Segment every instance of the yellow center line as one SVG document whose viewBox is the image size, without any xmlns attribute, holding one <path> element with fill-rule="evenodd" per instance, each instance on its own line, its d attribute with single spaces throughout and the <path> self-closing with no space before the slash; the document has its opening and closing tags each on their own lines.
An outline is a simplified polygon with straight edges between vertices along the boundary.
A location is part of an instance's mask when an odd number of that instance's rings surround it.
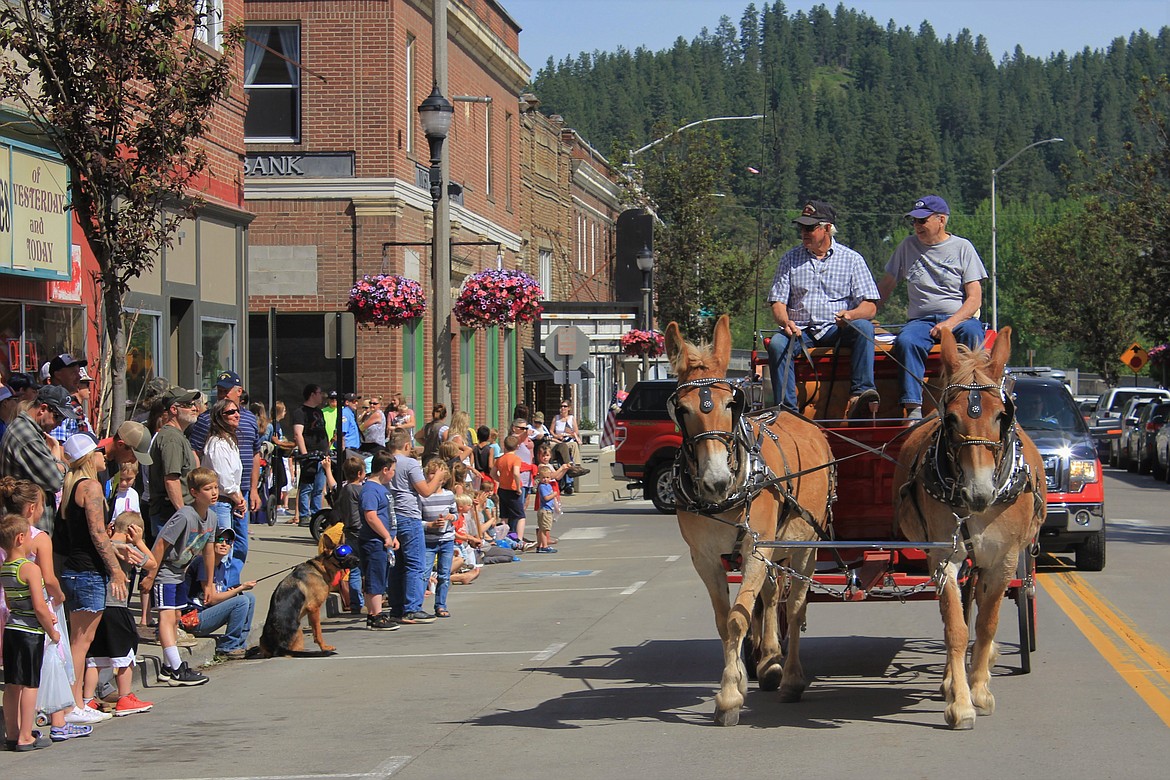
<svg viewBox="0 0 1170 780">
<path fill-rule="evenodd" d="M 1104 658 L 1165 724 L 1170 728 L 1170 666 L 1166 652 L 1138 632 L 1130 618 L 1114 608 L 1076 574 L 1062 573 L 1054 576 L 1044 575 L 1037 578 L 1037 582 Z M 1087 614 L 1073 599 L 1079 600 L 1092 614 Z M 1119 645 L 1108 632 L 1121 640 Z"/>
</svg>

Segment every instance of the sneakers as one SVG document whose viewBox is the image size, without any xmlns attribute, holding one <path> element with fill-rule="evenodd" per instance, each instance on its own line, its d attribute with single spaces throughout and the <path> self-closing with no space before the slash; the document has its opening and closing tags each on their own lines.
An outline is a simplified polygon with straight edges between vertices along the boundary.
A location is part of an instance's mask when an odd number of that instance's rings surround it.
<svg viewBox="0 0 1170 780">
<path fill-rule="evenodd" d="M 87 725 L 91 726 L 108 719 L 113 716 L 86 707 L 82 708 L 75 707 L 64 716 L 66 724 Z"/>
<path fill-rule="evenodd" d="M 537 549 L 538 545 L 535 541 L 526 540 L 523 542 L 522 551 L 525 552 L 531 551 Z"/>
<path fill-rule="evenodd" d="M 176 644 L 178 647 L 191 648 L 197 646 L 198 642 L 197 638 L 180 628 L 176 628 Z"/>
<path fill-rule="evenodd" d="M 434 622 L 436 619 L 435 615 L 422 611 L 416 611 L 407 613 L 398 621 L 405 624 L 428 624 Z"/>
<path fill-rule="evenodd" d="M 51 727 L 50 732 L 50 740 L 53 742 L 59 742 L 68 740 L 73 738 L 88 737 L 92 732 L 92 726 L 77 724 L 67 723 L 62 727 Z"/>
<path fill-rule="evenodd" d="M 590 469 L 579 465 L 573 464 L 567 471 L 568 476 L 576 478 L 590 472 Z"/>
<path fill-rule="evenodd" d="M 85 705 L 87 709 L 91 709 L 103 713 L 109 712 L 113 710 L 114 705 L 111 704 L 95 697 L 87 701 Z"/>
<path fill-rule="evenodd" d="M 187 686 L 196 686 L 204 684 L 210 681 L 208 677 L 191 669 L 185 660 L 176 670 L 162 665 L 159 676 L 160 682 L 165 682 L 172 687 Z"/>
<path fill-rule="evenodd" d="M 151 711 L 153 703 L 140 700 L 133 694 L 128 694 L 119 698 L 114 711 L 114 715 L 118 717 Z"/>
<path fill-rule="evenodd" d="M 219 658 L 225 660 L 244 660 L 247 656 L 247 650 L 244 648 L 236 648 L 238 649 L 226 650 L 217 650 L 215 655 Z"/>
<path fill-rule="evenodd" d="M 537 553 L 557 553 L 558 551 L 555 547 L 538 547 L 536 550 Z"/>
<path fill-rule="evenodd" d="M 854 419 L 872 418 L 874 413 L 871 405 L 880 404 L 880 396 L 875 389 L 868 389 L 863 391 L 857 396 L 850 400 L 849 406 L 848 417 Z"/>
<path fill-rule="evenodd" d="M 384 612 L 374 616 L 368 616 L 366 623 L 368 630 L 381 631 L 390 631 L 397 630 L 399 626 L 389 613 Z"/>
</svg>

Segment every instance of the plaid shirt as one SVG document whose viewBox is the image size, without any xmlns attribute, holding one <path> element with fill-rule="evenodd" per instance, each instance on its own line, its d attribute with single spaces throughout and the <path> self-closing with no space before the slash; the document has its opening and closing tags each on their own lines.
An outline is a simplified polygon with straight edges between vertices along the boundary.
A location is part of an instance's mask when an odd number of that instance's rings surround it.
<svg viewBox="0 0 1170 780">
<path fill-rule="evenodd" d="M 878 301 L 880 296 L 871 272 L 864 258 L 859 253 L 833 240 L 824 260 L 818 260 L 802 245 L 787 252 L 779 262 L 768 300 L 786 304 L 790 320 L 803 329 L 819 330 L 834 323 L 837 311 L 853 309 L 864 300 Z"/>
<path fill-rule="evenodd" d="M 43 530 L 51 531 L 53 523 L 54 494 L 63 487 L 64 473 L 60 462 L 50 453 L 41 429 L 27 412 L 20 412 L 8 426 L 0 443 L 0 475 L 10 476 L 16 479 L 28 479 L 47 492 L 44 518 L 39 525 Z"/>
<path fill-rule="evenodd" d="M 53 438 L 63 443 L 72 435 L 80 432 L 85 432 L 92 431 L 88 421 L 85 417 L 83 408 L 72 395 L 69 401 L 73 409 L 78 416 L 77 420 L 64 418 L 60 424 L 51 431 L 49 435 Z"/>
</svg>

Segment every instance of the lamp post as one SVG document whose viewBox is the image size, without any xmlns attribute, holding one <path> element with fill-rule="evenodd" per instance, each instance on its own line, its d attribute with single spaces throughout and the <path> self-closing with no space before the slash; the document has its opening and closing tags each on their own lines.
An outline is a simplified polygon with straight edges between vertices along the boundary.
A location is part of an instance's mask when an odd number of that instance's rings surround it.
<svg viewBox="0 0 1170 780">
<path fill-rule="evenodd" d="M 696 126 L 708 123 L 728 121 L 760 120 L 765 116 L 761 114 L 753 114 L 755 115 L 735 116 L 729 116 L 711 117 L 695 121 L 682 126 L 651 142 L 635 150 L 629 151 L 630 161 L 637 155 L 661 143 L 676 134 Z"/>
<path fill-rule="evenodd" d="M 992 239 L 992 267 L 991 271 L 992 287 L 992 329 L 998 331 L 998 302 L 997 279 L 997 227 L 996 184 L 998 172 L 1004 168 L 1025 152 L 1041 145 L 1064 141 L 1059 136 L 1032 143 L 1024 147 L 999 166 L 991 171 L 991 217 Z"/>
<path fill-rule="evenodd" d="M 441 93 L 436 82 L 431 94 L 418 107 L 419 118 L 429 146 L 430 162 L 430 192 L 433 206 L 432 257 L 434 331 L 433 398 L 435 403 L 441 403 L 451 409 L 451 279 L 449 231 L 449 206 L 442 175 L 443 148 L 452 122 L 454 107 Z"/>
<path fill-rule="evenodd" d="M 643 246 L 636 255 L 636 263 L 638 268 L 642 273 L 642 305 L 644 330 L 652 331 L 651 296 L 651 276 L 654 266 L 654 260 L 653 251 L 647 246 Z M 649 364 L 649 357 L 643 353 L 642 360 L 642 379 L 648 378 Z"/>
</svg>

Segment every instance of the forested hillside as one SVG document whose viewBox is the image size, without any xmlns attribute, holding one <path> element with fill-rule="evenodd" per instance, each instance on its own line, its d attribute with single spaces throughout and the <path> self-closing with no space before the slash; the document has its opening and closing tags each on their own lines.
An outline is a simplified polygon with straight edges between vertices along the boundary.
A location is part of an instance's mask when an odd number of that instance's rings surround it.
<svg viewBox="0 0 1170 780">
<path fill-rule="evenodd" d="M 1086 50 L 1040 59 L 1019 50 L 997 62 L 982 36 L 966 31 L 941 39 L 929 25 L 897 26 L 840 5 L 790 13 L 779 3 L 747 6 L 737 25 L 725 16 L 713 32 L 704 28 L 690 43 L 680 38 L 670 50 L 598 52 L 544 65 L 532 83 L 546 113 L 561 115 L 591 143 L 621 161 L 625 153 L 692 121 L 713 116 L 766 114 L 766 121 L 714 123 L 680 135 L 638 158 L 639 165 L 662 164 L 707 128 L 726 141 L 727 167 L 716 188 L 727 196 L 706 208 L 734 235 L 737 221 L 717 213 L 733 204 L 748 218 L 773 209 L 769 248 L 797 243 L 786 222 L 804 199 L 820 196 L 838 206 L 842 238 L 880 269 L 906 230 L 900 219 L 916 196 L 935 191 L 950 201 L 954 232 L 969 237 L 989 261 L 991 170 L 1034 141 L 1061 136 L 1065 142 L 1042 145 L 1019 157 L 998 175 L 1000 264 L 1000 321 L 1026 326 L 1027 315 L 1016 275 L 1024 261 L 1015 254 L 1033 231 L 1060 219 L 1071 182 L 1090 180 L 1099 172 L 1077 160 L 1082 151 L 1109 160 L 1123 155 L 1130 140 L 1138 153 L 1155 147 L 1158 138 L 1134 116 L 1144 79 L 1170 72 L 1170 28 L 1116 40 L 1105 50 Z M 726 249 L 743 246 L 748 231 L 741 223 Z"/>
</svg>

